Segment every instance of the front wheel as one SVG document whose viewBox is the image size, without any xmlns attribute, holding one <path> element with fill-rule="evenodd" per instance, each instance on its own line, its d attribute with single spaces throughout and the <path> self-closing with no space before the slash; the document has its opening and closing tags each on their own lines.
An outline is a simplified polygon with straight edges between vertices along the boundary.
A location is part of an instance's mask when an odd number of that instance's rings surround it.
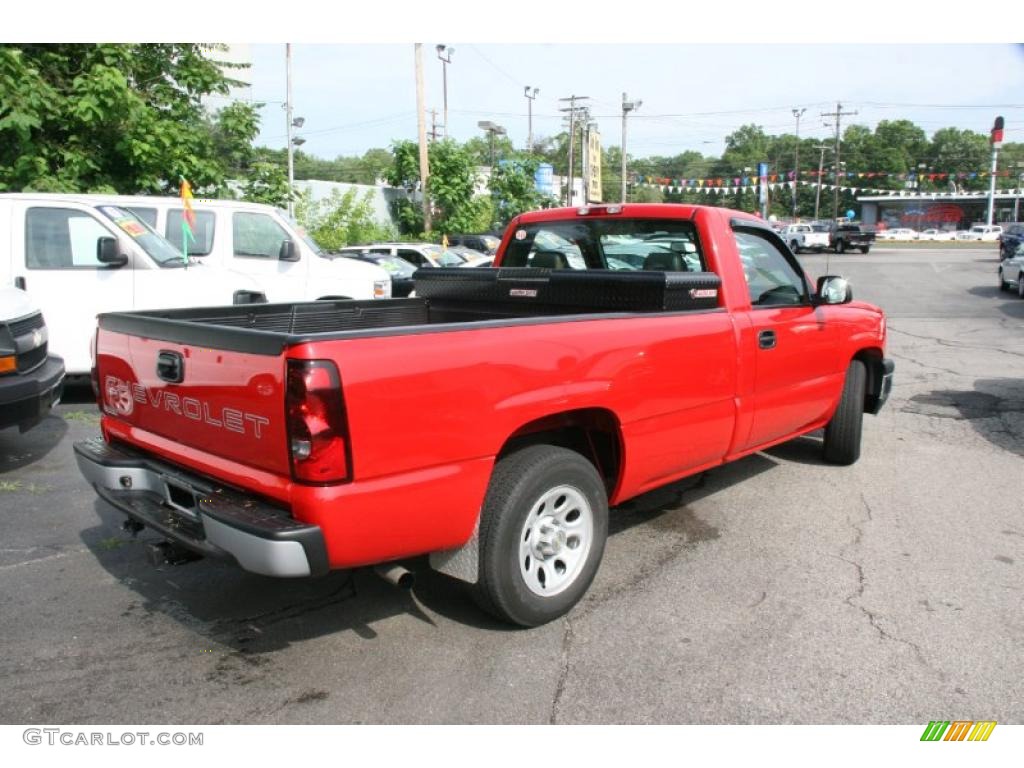
<svg viewBox="0 0 1024 768">
<path fill-rule="evenodd" d="M 837 254 L 843 254 L 846 249 L 846 245 L 844 240 L 840 239 L 836 243 L 835 249 Z"/>
<path fill-rule="evenodd" d="M 999 290 L 1004 292 L 1010 290 L 1010 284 L 1005 281 L 1003 271 L 1001 266 L 998 271 L 998 282 Z"/>
<path fill-rule="evenodd" d="M 800 248 L 798 241 L 794 240 L 790 244 L 791 251 L 795 254 L 799 254 Z"/>
<path fill-rule="evenodd" d="M 1024 299 L 1024 271 L 1021 271 L 1018 276 L 1017 287 L 1017 294 L 1019 298 Z"/>
<path fill-rule="evenodd" d="M 599 567 L 607 535 L 608 508 L 605 487 L 593 465 L 578 453 L 552 445 L 529 446 L 500 460 L 495 467 L 481 513 L 479 533 L 479 569 L 473 597 L 483 609 L 502 620 L 528 627 L 542 625 L 567 613 L 586 593 Z"/>
<path fill-rule="evenodd" d="M 868 254 L 870 250 L 870 246 L 864 246 L 862 247 L 861 248 L 861 252 L 864 254 Z"/>
<path fill-rule="evenodd" d="M 864 363 L 858 360 L 853 360 L 848 367 L 839 404 L 832 418 L 826 427 L 824 436 L 823 457 L 829 463 L 848 465 L 855 463 L 859 459 L 866 388 L 866 369 Z"/>
</svg>

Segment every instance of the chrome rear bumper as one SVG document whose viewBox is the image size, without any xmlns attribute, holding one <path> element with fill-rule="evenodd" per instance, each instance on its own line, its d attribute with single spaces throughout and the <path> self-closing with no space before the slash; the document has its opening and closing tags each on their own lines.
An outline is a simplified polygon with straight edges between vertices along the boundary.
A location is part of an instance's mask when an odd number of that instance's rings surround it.
<svg viewBox="0 0 1024 768">
<path fill-rule="evenodd" d="M 125 446 L 111 446 L 99 438 L 75 443 L 74 450 L 79 469 L 100 497 L 133 519 L 175 542 L 203 555 L 233 560 L 245 570 L 262 575 L 281 577 L 319 576 L 330 570 L 321 528 L 294 520 L 286 510 L 218 485 L 213 481 L 152 458 Z"/>
</svg>

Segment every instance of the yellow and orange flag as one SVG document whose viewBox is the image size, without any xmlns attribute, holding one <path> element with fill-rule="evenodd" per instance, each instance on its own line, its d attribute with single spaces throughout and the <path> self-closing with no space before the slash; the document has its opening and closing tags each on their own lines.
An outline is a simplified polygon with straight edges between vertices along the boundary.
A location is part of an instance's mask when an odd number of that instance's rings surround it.
<svg viewBox="0 0 1024 768">
<path fill-rule="evenodd" d="M 195 213 L 192 205 L 193 195 L 191 186 L 185 178 L 181 176 L 180 194 L 182 201 L 184 213 L 182 223 L 182 238 L 183 260 L 188 263 L 189 242 L 195 243 L 195 238 L 194 230 L 195 224 Z"/>
</svg>

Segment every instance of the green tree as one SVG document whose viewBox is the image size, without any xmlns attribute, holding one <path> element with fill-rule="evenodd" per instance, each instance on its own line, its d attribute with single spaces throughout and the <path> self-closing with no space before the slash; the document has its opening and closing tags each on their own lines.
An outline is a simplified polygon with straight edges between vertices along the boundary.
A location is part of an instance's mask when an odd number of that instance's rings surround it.
<svg viewBox="0 0 1024 768">
<path fill-rule="evenodd" d="M 540 162 L 536 157 L 523 154 L 508 158 L 494 168 L 489 184 L 495 209 L 495 219 L 492 226 L 503 227 L 513 218 L 523 212 L 540 208 L 543 198 L 536 188 L 535 173 Z"/>
<path fill-rule="evenodd" d="M 373 216 L 373 193 L 368 190 L 361 197 L 354 187 L 343 193 L 334 189 L 328 198 L 314 203 L 308 194 L 301 195 L 296 206 L 296 219 L 325 251 L 335 251 L 345 246 L 394 239 L 396 234 L 391 226 L 378 222 Z"/>
<path fill-rule="evenodd" d="M 490 226 L 490 208 L 487 197 L 475 195 L 478 180 L 476 166 L 472 154 L 453 140 L 445 139 L 429 144 L 430 177 L 428 183 L 434 227 L 437 231 L 450 233 L 479 231 Z M 388 182 L 393 186 L 406 189 L 412 195 L 419 187 L 419 164 L 417 143 L 410 141 L 400 141 L 393 144 L 394 163 L 388 175 Z M 422 217 L 416 213 L 416 203 L 410 199 L 397 202 L 395 213 L 404 232 L 418 232 L 423 230 Z"/>
<path fill-rule="evenodd" d="M 247 167 L 250 143 L 258 128 L 254 105 L 231 105 L 212 118 L 201 103 L 204 96 L 226 95 L 237 82 L 224 74 L 224 66 L 207 56 L 199 44 L 63 44 L 8 44 L 0 47 L 0 189 L 73 192 L 102 191 L 158 193 L 174 191 L 182 175 L 207 194 L 224 194 L 231 170 Z"/>
</svg>

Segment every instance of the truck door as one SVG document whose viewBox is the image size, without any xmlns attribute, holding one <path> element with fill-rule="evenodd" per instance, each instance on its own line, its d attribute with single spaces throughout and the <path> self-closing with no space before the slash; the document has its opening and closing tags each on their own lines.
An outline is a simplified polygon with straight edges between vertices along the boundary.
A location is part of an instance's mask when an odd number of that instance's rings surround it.
<svg viewBox="0 0 1024 768">
<path fill-rule="evenodd" d="M 832 405 L 842 376 L 838 358 L 838 331 L 834 323 L 828 324 L 826 307 L 813 307 L 810 300 L 811 289 L 794 257 L 758 227 L 738 227 L 734 232 L 750 295 L 748 339 L 743 342 L 755 346 L 755 372 L 752 425 L 744 447 L 753 448 L 791 435 L 824 416 Z"/>
<path fill-rule="evenodd" d="M 90 370 L 90 342 L 96 326 L 96 315 L 102 312 L 131 310 L 134 302 L 134 272 L 132 259 L 126 266 L 113 266 L 100 263 L 97 258 L 97 240 L 118 235 L 86 209 L 65 205 L 37 205 L 27 202 L 16 214 L 13 221 L 13 242 L 25 244 L 22 258 L 12 259 L 15 277 L 23 277 L 25 289 L 41 308 L 49 331 L 49 350 L 64 357 L 68 374 L 84 374 Z"/>
</svg>

